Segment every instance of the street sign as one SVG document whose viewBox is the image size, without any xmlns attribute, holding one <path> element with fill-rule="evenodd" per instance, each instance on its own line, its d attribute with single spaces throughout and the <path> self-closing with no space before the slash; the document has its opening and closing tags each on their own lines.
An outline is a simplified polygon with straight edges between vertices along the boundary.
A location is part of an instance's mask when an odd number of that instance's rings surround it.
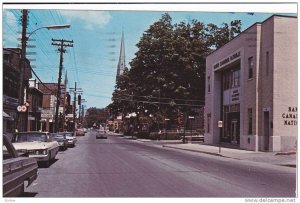
<svg viewBox="0 0 300 203">
<path fill-rule="evenodd" d="M 26 105 L 22 105 L 21 110 L 22 112 L 26 112 L 27 108 Z"/>
<path fill-rule="evenodd" d="M 218 127 L 221 128 L 223 127 L 223 121 L 218 121 Z"/>
<path fill-rule="evenodd" d="M 17 111 L 20 112 L 22 111 L 22 106 L 17 106 Z"/>
</svg>

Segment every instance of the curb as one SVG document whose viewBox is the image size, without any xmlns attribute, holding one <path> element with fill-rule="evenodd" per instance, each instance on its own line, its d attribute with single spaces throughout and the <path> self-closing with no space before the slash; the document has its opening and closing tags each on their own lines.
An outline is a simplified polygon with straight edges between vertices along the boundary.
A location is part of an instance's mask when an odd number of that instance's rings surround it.
<svg viewBox="0 0 300 203">
<path fill-rule="evenodd" d="M 230 158 L 228 157 L 218 153 L 209 152 L 205 151 L 202 151 L 190 149 L 186 149 L 180 148 L 169 146 L 164 145 L 161 147 L 176 149 L 186 151 L 188 151 L 201 153 L 217 156 L 221 157 Z"/>
<path fill-rule="evenodd" d="M 282 155 L 294 155 L 297 153 L 294 151 L 290 151 L 292 152 L 279 152 L 275 154 L 275 156 Z"/>
</svg>

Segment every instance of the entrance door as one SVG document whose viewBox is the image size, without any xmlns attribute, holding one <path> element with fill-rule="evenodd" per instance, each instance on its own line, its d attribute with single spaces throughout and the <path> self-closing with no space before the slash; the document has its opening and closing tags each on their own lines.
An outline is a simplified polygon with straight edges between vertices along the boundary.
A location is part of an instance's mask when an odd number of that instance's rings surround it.
<svg viewBox="0 0 300 203">
<path fill-rule="evenodd" d="M 231 141 L 233 144 L 237 144 L 237 125 L 238 127 L 237 123 L 238 123 L 237 119 L 233 119 L 232 121 L 231 119 L 231 132 L 232 138 L 231 136 Z"/>
<path fill-rule="evenodd" d="M 269 113 L 270 112 L 266 111 L 264 113 L 264 149 L 265 151 L 269 151 L 269 142 L 270 132 L 269 117 Z"/>
</svg>

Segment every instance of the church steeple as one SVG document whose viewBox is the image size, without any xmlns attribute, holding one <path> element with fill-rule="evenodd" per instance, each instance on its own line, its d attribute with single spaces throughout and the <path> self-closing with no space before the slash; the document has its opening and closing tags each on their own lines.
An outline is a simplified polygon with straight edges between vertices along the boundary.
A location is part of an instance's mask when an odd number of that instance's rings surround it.
<svg viewBox="0 0 300 203">
<path fill-rule="evenodd" d="M 122 29 L 122 36 L 121 40 L 120 53 L 119 60 L 117 68 L 117 78 L 121 75 L 123 74 L 125 67 L 125 52 L 124 37 L 124 32 Z"/>
</svg>

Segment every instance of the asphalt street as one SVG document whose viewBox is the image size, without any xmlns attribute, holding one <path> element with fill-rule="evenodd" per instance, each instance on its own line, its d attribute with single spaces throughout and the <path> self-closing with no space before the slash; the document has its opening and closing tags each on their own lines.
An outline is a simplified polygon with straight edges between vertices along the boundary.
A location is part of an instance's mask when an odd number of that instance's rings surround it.
<svg viewBox="0 0 300 203">
<path fill-rule="evenodd" d="M 48 168 L 39 168 L 39 175 L 37 179 L 32 185 L 25 189 L 25 196 L 34 197 L 246 197 L 296 197 L 296 169 L 288 167 L 237 160 L 200 153 L 183 151 L 172 149 L 167 149 L 155 144 L 149 144 L 112 135 L 108 135 L 108 139 L 96 139 L 94 134 L 90 132 L 83 137 L 78 137 L 77 146 L 58 153 L 55 162 Z"/>
</svg>

